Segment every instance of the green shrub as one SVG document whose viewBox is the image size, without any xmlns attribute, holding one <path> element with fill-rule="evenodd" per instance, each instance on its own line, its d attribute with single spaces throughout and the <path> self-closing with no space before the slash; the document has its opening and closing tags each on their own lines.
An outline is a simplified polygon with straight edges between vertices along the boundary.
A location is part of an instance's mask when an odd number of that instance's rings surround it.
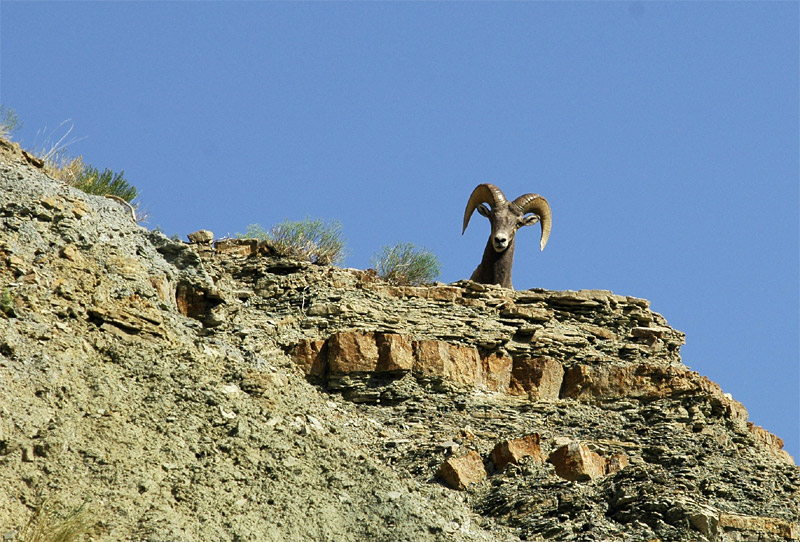
<svg viewBox="0 0 800 542">
<path fill-rule="evenodd" d="M 129 183 L 124 177 L 124 170 L 116 174 L 109 169 L 105 169 L 102 173 L 90 165 L 86 165 L 82 167 L 78 166 L 73 166 L 75 170 L 66 180 L 70 185 L 87 193 L 97 195 L 113 195 L 121 198 L 126 201 L 130 202 L 138 196 L 137 189 Z"/>
<path fill-rule="evenodd" d="M 257 238 L 268 241 L 278 255 L 299 259 L 321 264 L 337 264 L 343 262 L 345 254 L 340 222 L 336 221 L 325 222 L 321 219 L 313 219 L 307 218 L 301 221 L 283 221 L 267 231 L 257 224 L 250 225 L 245 235 L 237 234 L 237 237 Z"/>
<path fill-rule="evenodd" d="M 66 148 L 84 138 L 68 139 L 73 129 L 72 121 L 68 118 L 48 133 L 47 129 L 37 132 L 37 141 L 42 133 L 46 141 L 38 149 L 29 151 L 44 162 L 45 171 L 55 179 L 62 181 L 87 193 L 97 195 L 110 195 L 119 197 L 129 203 L 138 196 L 138 190 L 124 178 L 124 171 L 116 173 L 107 168 L 101 173 L 98 169 L 84 163 L 81 157 L 74 158 L 66 155 Z M 14 110 L 0 105 L 0 138 L 8 139 L 12 133 L 20 128 L 22 124 Z"/>
<path fill-rule="evenodd" d="M 8 288 L 4 288 L 0 297 L 0 313 L 9 318 L 15 317 L 16 315 L 14 305 L 14 299 L 9 289 Z"/>
<path fill-rule="evenodd" d="M 425 249 L 415 247 L 412 243 L 399 243 L 393 246 L 384 246 L 381 253 L 373 258 L 373 264 L 379 276 L 391 283 L 401 285 L 417 285 L 432 282 L 437 278 L 441 270 L 441 265 L 437 257 L 432 253 Z"/>
</svg>

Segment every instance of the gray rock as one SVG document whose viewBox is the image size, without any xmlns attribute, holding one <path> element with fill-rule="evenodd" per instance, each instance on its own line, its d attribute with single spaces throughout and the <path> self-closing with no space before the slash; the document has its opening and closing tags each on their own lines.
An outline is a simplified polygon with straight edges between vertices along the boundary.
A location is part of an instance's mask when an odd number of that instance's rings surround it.
<svg viewBox="0 0 800 542">
<path fill-rule="evenodd" d="M 555 292 L 532 290 L 517 292 L 472 283 L 404 288 L 383 284 L 370 273 L 273 258 L 267 246 L 245 240 L 208 246 L 182 244 L 138 226 L 119 202 L 85 194 L 50 179 L 14 146 L 0 141 L 0 282 L 13 297 L 13 315 L 0 316 L 0 521 L 6 534 L 22 527 L 45 498 L 62 516 L 88 502 L 101 525 L 94 540 L 401 540 L 511 541 L 516 540 L 790 540 L 799 537 L 800 471 L 780 448 L 780 439 L 748 423 L 746 410 L 711 383 L 688 371 L 679 358 L 683 337 L 642 300 L 601 291 Z M 500 361 L 505 356 L 542 357 L 565 368 L 563 388 L 546 402 L 485 389 L 474 373 L 469 380 L 453 368 L 439 374 L 421 374 L 405 356 L 415 340 L 446 344 L 468 359 Z M 452 451 L 472 450 L 478 468 L 499 442 L 539 433 L 543 457 L 569 442 L 578 442 L 616 468 L 577 483 L 560 478 L 552 464 L 523 460 L 468 486 L 463 494 L 440 486 L 434 475 Z M 389 352 L 404 370 L 304 377 L 295 356 L 299 343 L 323 365 L 326 342 L 332 335 L 357 330 L 365 336 L 393 334 Z"/>
</svg>

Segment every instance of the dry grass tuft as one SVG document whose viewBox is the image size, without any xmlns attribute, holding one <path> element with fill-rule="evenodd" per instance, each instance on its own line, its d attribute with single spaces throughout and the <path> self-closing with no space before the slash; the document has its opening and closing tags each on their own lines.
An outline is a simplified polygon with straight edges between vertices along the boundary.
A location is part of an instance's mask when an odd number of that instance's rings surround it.
<svg viewBox="0 0 800 542">
<path fill-rule="evenodd" d="M 301 221 L 284 221 L 276 225 L 267 231 L 257 224 L 249 225 L 246 235 L 236 234 L 241 238 L 249 237 L 268 241 L 275 252 L 279 255 L 325 265 L 335 265 L 341 263 L 345 256 L 345 242 L 342 236 L 341 222 L 331 221 L 326 222 L 321 219 L 307 218 Z"/>
<path fill-rule="evenodd" d="M 95 529 L 97 523 L 84 505 L 62 517 L 55 513 L 50 502 L 46 500 L 37 510 L 20 532 L 18 538 L 19 542 L 77 542 L 92 534 Z"/>
<path fill-rule="evenodd" d="M 384 246 L 381 253 L 373 257 L 373 264 L 377 271 L 378 275 L 389 283 L 401 285 L 412 285 L 417 286 L 432 282 L 437 278 L 441 271 L 441 265 L 437 257 L 428 250 L 417 247 L 411 243 L 399 243 L 393 246 Z"/>
</svg>

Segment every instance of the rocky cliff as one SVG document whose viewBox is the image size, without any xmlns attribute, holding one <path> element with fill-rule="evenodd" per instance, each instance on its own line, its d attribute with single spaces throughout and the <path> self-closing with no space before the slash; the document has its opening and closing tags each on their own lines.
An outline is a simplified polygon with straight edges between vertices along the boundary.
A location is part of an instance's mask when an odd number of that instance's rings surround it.
<svg viewBox="0 0 800 542">
<path fill-rule="evenodd" d="M 394 287 L 379 281 L 372 272 L 313 265 L 274 257 L 268 245 L 252 240 L 219 240 L 199 232 L 188 245 L 137 226 L 125 205 L 113 199 L 89 196 L 51 181 L 16 145 L 0 143 L 0 434 L 0 533 L 11 542 L 44 500 L 61 515 L 84 505 L 96 526 L 89 540 L 214 540 L 636 540 L 779 541 L 800 539 L 800 473 L 777 437 L 748 422 L 747 411 L 712 382 L 683 366 L 679 353 L 684 338 L 642 300 L 601 291 L 514 291 L 466 282 L 425 287 Z"/>
</svg>

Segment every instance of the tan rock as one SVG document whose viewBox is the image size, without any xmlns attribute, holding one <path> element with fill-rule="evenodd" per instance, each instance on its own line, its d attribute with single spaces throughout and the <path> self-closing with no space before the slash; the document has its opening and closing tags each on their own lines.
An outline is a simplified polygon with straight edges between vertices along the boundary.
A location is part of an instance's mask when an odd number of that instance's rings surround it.
<svg viewBox="0 0 800 542">
<path fill-rule="evenodd" d="M 505 307 L 501 314 L 503 316 L 519 318 L 536 322 L 545 322 L 553 318 L 553 311 L 542 307 L 510 304 L 509 306 Z"/>
<path fill-rule="evenodd" d="M 106 269 L 110 272 L 118 274 L 128 278 L 134 279 L 140 276 L 147 276 L 147 271 L 142 264 L 141 259 L 135 257 L 119 255 L 110 255 L 105 262 Z"/>
<path fill-rule="evenodd" d="M 560 477 L 572 481 L 587 481 L 604 476 L 606 472 L 606 461 L 598 454 L 589 450 L 584 444 L 574 441 L 566 445 L 560 447 L 550 454 L 548 461 L 554 465 L 556 472 Z"/>
<path fill-rule="evenodd" d="M 608 363 L 589 365 L 581 364 L 570 367 L 565 373 L 561 394 L 561 398 L 572 398 L 581 400 L 596 399 L 606 400 L 624 398 L 633 398 L 649 400 L 674 397 L 690 394 L 700 394 L 712 398 L 720 404 L 724 410 L 726 417 L 743 430 L 747 429 L 746 425 L 748 414 L 744 406 L 723 392 L 717 384 L 693 371 L 681 366 L 672 365 L 640 364 L 613 365 Z"/>
<path fill-rule="evenodd" d="M 667 328 L 662 326 L 653 326 L 651 327 L 634 327 L 631 331 L 631 336 L 635 338 L 641 338 L 651 340 L 660 339 L 666 334 L 672 331 L 671 328 Z"/>
<path fill-rule="evenodd" d="M 213 307 L 217 306 L 220 302 L 219 293 L 201 286 L 189 283 L 181 282 L 176 286 L 175 299 L 179 312 L 185 316 L 196 319 L 202 320 L 206 317 Z"/>
<path fill-rule="evenodd" d="M 73 205 L 70 210 L 75 218 L 79 219 L 83 218 L 87 213 L 88 215 L 89 210 L 87 206 L 84 202 L 77 200 L 79 201 L 73 201 Z"/>
<path fill-rule="evenodd" d="M 58 199 L 53 196 L 47 196 L 38 201 L 47 209 L 63 209 L 64 205 Z"/>
<path fill-rule="evenodd" d="M 596 337 L 600 339 L 607 340 L 615 340 L 617 337 L 615 333 L 611 330 L 607 328 L 596 325 L 590 324 L 585 324 L 586 330 Z"/>
<path fill-rule="evenodd" d="M 622 470 L 626 467 L 630 465 L 630 461 L 626 455 L 621 453 L 613 455 L 607 459 L 606 464 L 606 474 L 612 474 L 618 472 Z"/>
<path fill-rule="evenodd" d="M 25 267 L 26 263 L 23 258 L 16 255 L 10 255 L 6 260 L 7 265 L 12 268 L 19 272 L 21 272 Z"/>
<path fill-rule="evenodd" d="M 68 244 L 61 249 L 60 254 L 62 257 L 74 263 L 82 264 L 85 263 L 85 260 L 76 246 L 72 244 Z"/>
<path fill-rule="evenodd" d="M 604 365 L 600 366 L 577 365 L 567 369 L 564 376 L 563 389 L 563 397 L 581 399 L 592 397 L 605 399 L 622 397 L 624 394 L 634 392 L 630 387 L 632 383 L 633 373 L 631 366 L 620 367 Z"/>
<path fill-rule="evenodd" d="M 728 394 L 723 393 L 721 389 L 717 384 L 712 382 L 705 377 L 701 377 L 706 386 L 701 387 L 706 391 L 710 391 L 712 395 L 717 397 L 722 403 L 725 409 L 726 414 L 733 422 L 741 427 L 746 427 L 749 416 L 745 406 L 741 403 L 735 400 Z"/>
<path fill-rule="evenodd" d="M 610 291 L 602 290 L 585 290 L 573 291 L 568 290 L 564 291 L 555 291 L 550 294 L 549 301 L 554 304 L 571 307 L 592 308 L 597 308 L 608 302 L 614 296 Z"/>
<path fill-rule="evenodd" d="M 507 393 L 509 388 L 513 361 L 512 358 L 503 354 L 493 353 L 481 359 L 482 367 L 483 383 L 487 390 Z"/>
<path fill-rule="evenodd" d="M 705 503 L 700 503 L 690 500 L 678 499 L 676 504 L 679 504 L 687 513 L 687 518 L 693 527 L 707 537 L 715 539 L 718 532 L 719 510 Z"/>
<path fill-rule="evenodd" d="M 748 421 L 746 424 L 748 430 L 756 439 L 758 441 L 765 445 L 772 454 L 782 461 L 790 464 L 794 464 L 794 461 L 790 454 L 783 449 L 784 445 L 784 441 L 779 437 L 766 430 L 763 428 Z"/>
<path fill-rule="evenodd" d="M 254 369 L 250 369 L 243 374 L 240 384 L 240 389 L 248 393 L 259 396 L 267 394 L 272 389 L 285 386 L 287 381 L 284 375 L 278 372 L 262 371 Z"/>
<path fill-rule="evenodd" d="M 233 257 L 250 257 L 256 254 L 258 250 L 259 241 L 256 239 L 223 239 L 213 244 L 217 255 Z"/>
<path fill-rule="evenodd" d="M 415 359 L 414 372 L 426 376 L 444 376 L 444 366 L 449 355 L 448 350 L 448 345 L 441 341 L 425 339 L 413 342 L 414 356 Z"/>
<path fill-rule="evenodd" d="M 440 467 L 437 473 L 437 477 L 441 479 L 446 485 L 454 489 L 464 490 L 470 485 L 482 481 L 487 475 L 480 455 L 476 451 L 472 451 L 462 456 L 449 458 Z"/>
<path fill-rule="evenodd" d="M 314 303 L 307 311 L 307 316 L 317 316 L 328 317 L 338 315 L 344 312 L 345 308 L 339 303 Z"/>
<path fill-rule="evenodd" d="M 157 336 L 163 336 L 164 331 L 161 327 L 162 321 L 159 313 L 153 311 L 149 314 L 136 313 L 115 308 L 116 307 L 109 307 L 107 308 L 92 308 L 87 311 L 91 319 L 97 323 L 106 323 L 128 334 L 148 333 Z"/>
<path fill-rule="evenodd" d="M 376 337 L 379 358 L 376 370 L 380 372 L 408 371 L 412 369 L 414 365 L 414 358 L 412 344 L 405 338 L 399 334 L 385 333 L 378 333 Z"/>
<path fill-rule="evenodd" d="M 415 364 L 413 370 L 417 373 L 428 376 L 440 376 L 449 379 L 458 384 L 468 386 L 475 386 L 481 382 L 482 372 L 481 360 L 476 348 L 452 344 L 441 341 L 425 339 L 413 342 Z"/>
<path fill-rule="evenodd" d="M 520 395 L 528 395 L 532 400 L 549 401 L 554 401 L 559 398 L 564 376 L 564 369 L 560 363 L 550 358 L 544 357 L 532 358 L 520 357 L 513 360 L 509 389 L 509 394 Z"/>
<path fill-rule="evenodd" d="M 731 418 L 747 420 L 746 410 L 730 398 L 726 398 L 719 387 L 704 377 L 683 367 L 651 364 L 637 364 L 615 365 L 602 363 L 590 365 L 582 364 L 571 367 L 565 372 L 562 390 L 562 397 L 581 399 L 589 398 L 608 399 L 628 397 L 654 399 L 701 392 L 717 397 L 730 411 Z"/>
<path fill-rule="evenodd" d="M 449 377 L 458 384 L 469 386 L 476 386 L 482 382 L 482 367 L 480 357 L 476 348 L 468 346 L 448 344 L 449 356 L 449 363 L 445 367 L 445 376 Z"/>
<path fill-rule="evenodd" d="M 331 374 L 346 374 L 354 372 L 371 372 L 376 370 L 379 358 L 379 352 L 373 333 L 352 331 L 333 334 L 328 341 L 328 366 Z"/>
<path fill-rule="evenodd" d="M 727 531 L 749 532 L 756 536 L 762 533 L 781 537 L 788 540 L 795 540 L 800 538 L 800 524 L 782 519 L 776 518 L 752 516 L 748 516 L 722 512 L 719 517 L 718 528 Z"/>
<path fill-rule="evenodd" d="M 188 234 L 187 236 L 190 242 L 196 244 L 207 244 L 212 242 L 214 237 L 212 232 L 208 230 L 199 230 Z"/>
<path fill-rule="evenodd" d="M 491 452 L 490 457 L 497 470 L 501 470 L 510 463 L 517 464 L 525 457 L 532 457 L 535 462 L 542 463 L 543 459 L 541 454 L 540 441 L 540 434 L 534 433 L 520 438 L 507 440 L 497 444 Z"/>
<path fill-rule="evenodd" d="M 44 168 L 45 163 L 43 159 L 37 157 L 25 150 L 22 150 L 22 155 L 29 163 L 35 167 L 40 168 Z"/>
<path fill-rule="evenodd" d="M 748 431 L 759 441 L 771 447 L 782 449 L 784 445 L 784 443 L 782 439 L 759 426 L 749 421 L 747 424 Z"/>
<path fill-rule="evenodd" d="M 455 302 L 461 295 L 461 290 L 462 289 L 450 286 L 438 286 L 434 287 L 429 287 L 425 297 L 436 301 L 449 302 Z"/>
<path fill-rule="evenodd" d="M 169 279 L 163 274 L 159 274 L 150 277 L 150 282 L 161 301 L 168 303 L 172 302 L 172 294 Z"/>
<path fill-rule="evenodd" d="M 550 297 L 550 292 L 545 291 L 527 290 L 519 290 L 515 292 L 515 303 L 537 303 L 546 301 Z"/>
<path fill-rule="evenodd" d="M 303 339 L 298 342 L 293 351 L 292 356 L 296 362 L 303 370 L 306 375 L 313 376 L 322 376 L 325 371 L 327 363 L 327 346 L 325 340 Z"/>
</svg>

